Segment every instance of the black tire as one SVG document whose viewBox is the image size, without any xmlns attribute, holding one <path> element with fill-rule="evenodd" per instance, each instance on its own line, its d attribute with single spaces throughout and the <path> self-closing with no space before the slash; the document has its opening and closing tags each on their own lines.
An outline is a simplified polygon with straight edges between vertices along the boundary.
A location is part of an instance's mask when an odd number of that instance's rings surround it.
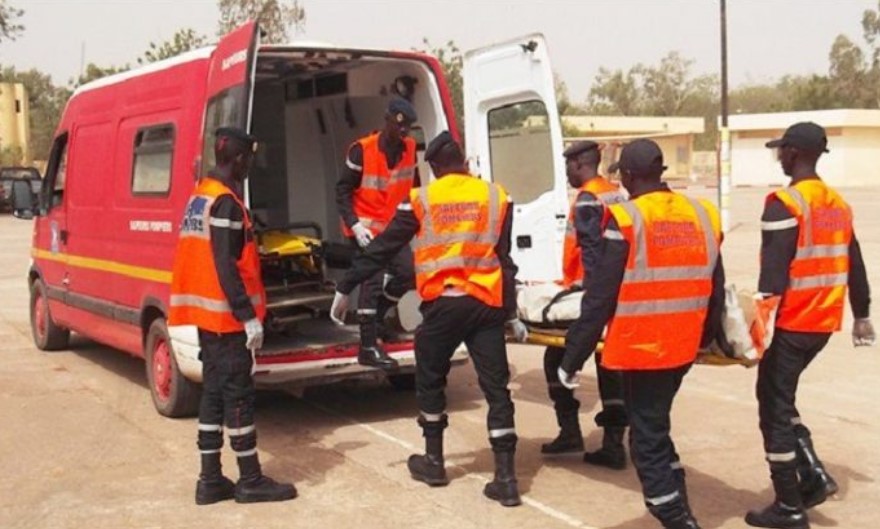
<svg viewBox="0 0 880 529">
<path fill-rule="evenodd" d="M 192 417 L 198 413 L 201 391 L 200 385 L 188 380 L 181 374 L 177 364 L 164 318 L 157 318 L 150 325 L 145 341 L 144 357 L 145 357 L 147 380 L 154 405 L 159 414 L 170 418 Z"/>
<path fill-rule="evenodd" d="M 388 381 L 393 388 L 398 391 L 414 391 L 416 386 L 415 381 L 415 373 L 404 373 L 406 374 L 388 375 L 387 377 Z"/>
<path fill-rule="evenodd" d="M 54 351 L 66 349 L 69 345 L 70 331 L 55 324 L 51 314 L 48 302 L 47 289 L 42 280 L 38 278 L 32 283 L 30 291 L 30 323 L 34 342 L 38 349 L 45 351 Z"/>
</svg>

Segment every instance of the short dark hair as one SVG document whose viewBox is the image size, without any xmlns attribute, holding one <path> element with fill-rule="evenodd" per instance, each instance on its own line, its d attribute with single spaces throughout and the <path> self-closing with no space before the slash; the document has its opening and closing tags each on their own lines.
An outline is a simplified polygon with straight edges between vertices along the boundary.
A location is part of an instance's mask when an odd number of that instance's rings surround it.
<svg viewBox="0 0 880 529">
<path fill-rule="evenodd" d="M 429 163 L 441 167 L 450 167 L 460 165 L 465 162 L 464 154 L 457 142 L 451 142 L 442 146 L 433 156 Z"/>
</svg>

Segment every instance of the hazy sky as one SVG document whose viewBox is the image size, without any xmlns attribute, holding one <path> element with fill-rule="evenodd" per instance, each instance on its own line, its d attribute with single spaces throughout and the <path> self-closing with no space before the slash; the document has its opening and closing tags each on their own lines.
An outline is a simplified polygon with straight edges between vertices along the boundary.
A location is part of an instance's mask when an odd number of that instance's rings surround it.
<svg viewBox="0 0 880 529">
<path fill-rule="evenodd" d="M 627 68 L 637 63 L 656 64 L 668 51 L 677 50 L 694 61 L 696 73 L 718 72 L 719 54 L 719 0 L 302 0 L 307 16 L 305 32 L 297 38 L 357 46 L 402 49 L 420 48 L 423 37 L 437 45 L 453 40 L 464 50 L 536 31 L 546 35 L 554 68 L 568 85 L 572 100 L 583 101 L 599 67 Z M 51 75 L 56 83 L 63 84 L 79 73 L 82 58 L 103 66 L 132 63 L 146 50 L 150 41 L 166 41 L 178 28 L 191 27 L 214 38 L 218 14 L 215 0 L 6 0 L 11 5 L 24 9 L 25 34 L 16 41 L 0 43 L 0 64 L 10 64 L 23 69 L 35 67 Z M 861 44 L 861 17 L 864 10 L 878 7 L 878 0 L 728 0 L 729 72 L 732 86 L 750 81 L 769 81 L 786 74 L 827 73 L 827 54 L 835 37 L 842 32 Z"/>
</svg>

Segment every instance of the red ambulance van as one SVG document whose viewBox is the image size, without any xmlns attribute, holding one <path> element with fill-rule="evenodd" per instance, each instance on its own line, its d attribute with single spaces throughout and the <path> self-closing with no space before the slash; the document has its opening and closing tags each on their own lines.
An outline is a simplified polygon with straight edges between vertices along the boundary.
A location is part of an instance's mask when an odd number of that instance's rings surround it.
<svg viewBox="0 0 880 529">
<path fill-rule="evenodd" d="M 185 416 L 197 412 L 201 372 L 195 328 L 168 328 L 166 322 L 171 268 L 182 211 L 199 174 L 213 164 L 213 130 L 222 125 L 240 126 L 258 136 L 261 145 L 244 196 L 258 222 L 270 312 L 267 341 L 257 356 L 255 379 L 262 385 L 284 383 L 310 384 L 376 372 L 357 364 L 357 327 L 335 327 L 326 315 L 333 296 L 333 279 L 344 273 L 344 264 L 335 265 L 332 250 L 342 244 L 334 192 L 348 144 L 381 124 L 389 96 L 401 95 L 411 99 L 420 118 L 413 132 L 419 146 L 420 174 L 427 180 L 431 172 L 420 156 L 426 141 L 446 128 L 458 134 L 447 85 L 437 59 L 425 54 L 298 44 L 261 46 L 257 26 L 250 22 L 221 39 L 219 44 L 78 87 L 65 109 L 51 151 L 33 233 L 32 265 L 28 277 L 33 337 L 38 349 L 66 349 L 71 331 L 145 359 L 147 378 L 156 409 L 165 416 Z M 541 36 L 535 35 L 468 54 L 466 68 L 483 74 L 466 91 L 466 103 L 477 123 L 468 129 L 472 168 L 488 178 L 502 171 L 509 176 L 493 178 L 527 199 L 517 203 L 516 258 L 528 279 L 553 279 L 559 271 L 538 263 L 558 263 L 566 205 L 561 133 L 556 113 L 552 75 Z M 385 345 L 403 368 L 392 384 L 411 383 L 414 360 L 411 340 L 404 338 Z M 400 320 L 418 321 L 412 314 L 400 314 Z M 541 123 L 532 131 L 522 123 Z M 418 303 L 405 303 L 412 312 Z M 546 119 L 532 119 L 536 111 Z"/>
</svg>

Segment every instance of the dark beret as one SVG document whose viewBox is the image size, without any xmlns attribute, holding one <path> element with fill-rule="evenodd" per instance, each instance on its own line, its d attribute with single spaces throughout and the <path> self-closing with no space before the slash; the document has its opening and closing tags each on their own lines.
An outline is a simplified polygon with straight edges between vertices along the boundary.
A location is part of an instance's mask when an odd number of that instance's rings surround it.
<svg viewBox="0 0 880 529">
<path fill-rule="evenodd" d="M 252 149 L 257 143 L 256 137 L 237 127 L 220 127 L 216 129 L 215 134 L 216 138 L 224 137 L 236 140 L 245 145 L 248 149 Z"/>
<path fill-rule="evenodd" d="M 426 162 L 430 162 L 444 147 L 450 143 L 456 143 L 449 131 L 443 131 L 430 141 L 424 153 L 424 158 Z"/>
<path fill-rule="evenodd" d="M 394 98 L 388 103 L 387 114 L 395 119 L 398 123 L 403 122 L 414 123 L 417 119 L 417 115 L 413 107 L 410 102 L 402 98 Z"/>
<path fill-rule="evenodd" d="M 578 141 L 572 144 L 563 152 L 563 156 L 566 158 L 574 157 L 588 151 L 598 149 L 599 147 L 598 143 L 588 140 L 581 140 L 583 141 Z"/>
</svg>

